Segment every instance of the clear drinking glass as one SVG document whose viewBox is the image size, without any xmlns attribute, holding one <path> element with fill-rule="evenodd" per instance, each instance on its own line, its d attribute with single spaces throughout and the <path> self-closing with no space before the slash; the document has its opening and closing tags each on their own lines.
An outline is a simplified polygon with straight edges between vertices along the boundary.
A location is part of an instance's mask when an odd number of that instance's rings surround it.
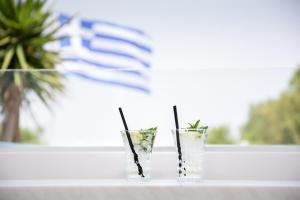
<svg viewBox="0 0 300 200">
<path fill-rule="evenodd" d="M 150 179 L 151 163 L 151 153 L 152 155 L 153 146 L 156 134 L 156 131 L 152 130 L 129 130 L 128 132 L 132 141 L 134 150 L 137 156 L 136 157 L 140 166 L 139 167 L 134 158 L 135 156 L 129 144 L 128 139 L 126 135 L 126 131 L 121 131 L 121 132 L 125 147 L 126 159 L 126 167 L 127 179 L 130 180 L 135 180 L 146 181 Z"/>
<path fill-rule="evenodd" d="M 179 158 L 179 153 L 177 157 L 178 159 L 178 181 L 201 181 L 203 178 L 203 159 L 205 150 L 204 146 L 207 135 L 206 131 L 207 127 L 200 128 L 194 129 L 178 129 L 180 145 L 181 149 L 181 161 Z M 172 130 L 173 137 L 175 142 L 176 149 L 178 150 L 177 143 L 176 130 Z"/>
</svg>

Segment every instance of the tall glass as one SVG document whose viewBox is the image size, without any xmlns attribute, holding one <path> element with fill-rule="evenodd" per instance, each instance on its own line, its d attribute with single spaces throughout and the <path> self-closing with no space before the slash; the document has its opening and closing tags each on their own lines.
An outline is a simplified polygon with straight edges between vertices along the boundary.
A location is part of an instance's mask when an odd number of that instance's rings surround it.
<svg viewBox="0 0 300 200">
<path fill-rule="evenodd" d="M 153 146 L 156 134 L 156 131 L 152 130 L 129 130 L 128 132 L 132 141 L 133 147 L 133 149 L 130 147 L 127 136 L 125 131 L 121 131 L 121 132 L 125 147 L 126 159 L 126 167 L 127 179 L 130 181 L 136 181 L 134 180 L 141 181 L 145 181 L 150 180 L 151 162 L 151 156 L 153 148 Z M 135 152 L 137 156 L 135 156 L 134 152 Z"/>
<path fill-rule="evenodd" d="M 177 159 L 178 157 L 178 181 L 201 181 L 203 178 L 203 159 L 205 151 L 204 145 L 207 135 L 206 131 L 207 127 L 200 128 L 194 129 L 178 129 L 179 137 L 181 152 L 181 161 L 178 153 Z M 178 146 L 176 134 L 176 130 L 172 130 L 172 132 L 175 144 L 178 151 Z"/>
</svg>

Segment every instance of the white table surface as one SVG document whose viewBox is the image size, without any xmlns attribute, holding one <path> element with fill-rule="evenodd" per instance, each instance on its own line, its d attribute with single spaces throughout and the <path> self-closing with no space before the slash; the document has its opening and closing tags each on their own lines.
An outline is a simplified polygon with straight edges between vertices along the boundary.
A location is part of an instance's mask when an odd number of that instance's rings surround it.
<svg viewBox="0 0 300 200">
<path fill-rule="evenodd" d="M 247 147 L 235 146 L 223 147 L 213 146 L 207 148 L 204 165 L 204 173 L 205 181 L 197 183 L 179 183 L 175 180 L 177 173 L 177 157 L 174 148 L 158 149 L 153 153 L 152 164 L 151 182 L 138 183 L 128 182 L 124 179 L 125 175 L 124 157 L 123 148 L 79 148 L 67 147 L 59 148 L 55 147 L 23 148 L 0 148 L 0 200 L 107 200 L 199 200 L 283 200 L 300 200 L 300 146 L 255 146 Z"/>
<path fill-rule="evenodd" d="M 200 199 L 211 200 L 228 199 L 233 200 L 237 199 L 258 200 L 262 199 L 273 200 L 300 200 L 300 181 L 222 181 L 204 181 L 197 183 L 179 183 L 175 180 L 153 180 L 149 182 L 138 183 L 134 182 L 128 182 L 122 179 L 117 180 L 12 180 L 0 181 L 0 200 L 53 200 L 87 200 L 100 199 L 119 200 L 135 199 L 152 200 L 156 199 L 160 200 L 176 200 L 187 199 L 196 200 Z"/>
</svg>

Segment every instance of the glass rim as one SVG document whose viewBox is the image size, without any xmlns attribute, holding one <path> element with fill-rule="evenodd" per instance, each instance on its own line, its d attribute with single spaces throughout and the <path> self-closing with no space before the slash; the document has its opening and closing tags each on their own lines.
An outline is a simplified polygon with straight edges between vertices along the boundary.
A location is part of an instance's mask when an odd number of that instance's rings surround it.
<svg viewBox="0 0 300 200">
<path fill-rule="evenodd" d="M 170 130 L 174 131 L 178 131 L 176 130 L 180 131 L 184 131 L 182 130 L 187 131 L 199 131 L 206 130 L 209 128 L 205 126 L 202 126 L 198 128 L 185 128 L 173 129 Z"/>
<path fill-rule="evenodd" d="M 155 133 L 158 131 L 156 130 L 143 130 L 139 129 L 141 130 L 135 129 L 131 130 L 128 130 L 129 133 L 134 132 L 144 132 L 142 133 L 147 132 Z M 127 132 L 126 130 L 121 130 L 120 132 L 123 134 Z"/>
</svg>

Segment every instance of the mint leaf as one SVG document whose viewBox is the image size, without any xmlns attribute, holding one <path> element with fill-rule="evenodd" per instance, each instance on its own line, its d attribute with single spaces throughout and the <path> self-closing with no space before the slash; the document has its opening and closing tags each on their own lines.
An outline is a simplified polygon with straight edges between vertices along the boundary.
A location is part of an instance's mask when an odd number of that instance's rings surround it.
<svg viewBox="0 0 300 200">
<path fill-rule="evenodd" d="M 196 129 L 200 127 L 200 120 L 198 120 L 193 124 L 189 123 L 188 122 L 189 126 L 188 128 L 191 129 Z"/>
<path fill-rule="evenodd" d="M 144 129 L 147 131 L 151 131 L 156 132 L 158 127 L 151 127 L 153 128 Z"/>
<path fill-rule="evenodd" d="M 194 126 L 196 128 L 198 128 L 199 124 L 200 124 L 200 120 L 197 120 L 197 121 Z"/>
</svg>

